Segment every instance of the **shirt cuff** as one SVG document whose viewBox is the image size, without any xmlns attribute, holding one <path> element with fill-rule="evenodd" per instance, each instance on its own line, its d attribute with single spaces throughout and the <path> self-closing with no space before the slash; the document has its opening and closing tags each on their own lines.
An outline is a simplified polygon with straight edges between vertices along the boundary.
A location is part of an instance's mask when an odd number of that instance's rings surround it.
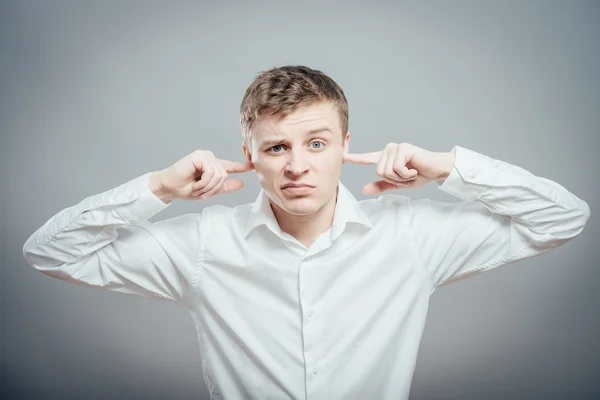
<svg viewBox="0 0 600 400">
<path fill-rule="evenodd" d="M 451 151 L 455 154 L 455 164 L 453 169 L 446 179 L 442 183 L 436 182 L 437 187 L 443 191 L 456 197 L 469 201 L 475 201 L 487 188 L 493 184 L 500 169 L 500 163 L 496 160 L 488 156 L 460 146 L 454 146 Z"/>
<path fill-rule="evenodd" d="M 150 177 L 152 172 L 147 173 L 119 186 L 116 190 L 114 206 L 114 211 L 123 218 L 130 222 L 141 221 L 148 219 L 162 210 L 168 207 L 171 203 L 165 203 L 161 200 L 148 188 Z"/>
</svg>

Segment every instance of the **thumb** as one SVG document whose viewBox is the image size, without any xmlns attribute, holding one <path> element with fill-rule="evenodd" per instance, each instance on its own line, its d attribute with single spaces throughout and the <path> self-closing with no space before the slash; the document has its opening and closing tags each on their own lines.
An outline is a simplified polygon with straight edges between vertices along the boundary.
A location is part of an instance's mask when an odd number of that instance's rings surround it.
<svg viewBox="0 0 600 400">
<path fill-rule="evenodd" d="M 408 187 L 408 184 L 405 185 L 401 184 L 393 184 L 383 180 L 378 181 L 374 182 L 368 184 L 363 187 L 363 193 L 369 195 L 379 194 L 384 192 L 390 190 L 396 189 L 404 187 Z"/>
<path fill-rule="evenodd" d="M 240 189 L 244 186 L 244 182 L 242 180 L 238 179 L 228 179 L 223 183 L 222 187 L 214 194 L 220 194 L 227 193 L 239 190 Z"/>
</svg>

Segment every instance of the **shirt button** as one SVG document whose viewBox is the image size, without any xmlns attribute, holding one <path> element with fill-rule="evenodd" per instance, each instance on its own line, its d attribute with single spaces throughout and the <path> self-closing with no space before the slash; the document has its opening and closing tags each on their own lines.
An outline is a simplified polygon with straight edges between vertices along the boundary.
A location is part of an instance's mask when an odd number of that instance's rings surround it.
<svg viewBox="0 0 600 400">
<path fill-rule="evenodd" d="M 314 311 L 313 310 L 309 310 L 308 313 L 308 318 L 310 318 L 314 315 Z"/>
<path fill-rule="evenodd" d="M 129 199 L 134 199 L 136 195 L 136 193 L 132 192 L 129 194 Z"/>
<path fill-rule="evenodd" d="M 469 174 L 470 179 L 471 178 L 475 178 L 476 175 L 475 171 L 471 171 Z"/>
<path fill-rule="evenodd" d="M 315 367 L 312 372 L 313 372 L 313 376 L 314 375 L 318 374 L 319 370 L 319 369 Z"/>
</svg>

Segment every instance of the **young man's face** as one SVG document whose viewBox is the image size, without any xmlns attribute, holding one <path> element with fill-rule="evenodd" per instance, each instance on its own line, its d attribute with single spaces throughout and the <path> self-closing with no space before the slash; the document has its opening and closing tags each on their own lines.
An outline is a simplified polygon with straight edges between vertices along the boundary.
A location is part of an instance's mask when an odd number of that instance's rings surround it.
<svg viewBox="0 0 600 400">
<path fill-rule="evenodd" d="M 252 135 L 251 148 L 242 147 L 247 160 L 252 162 L 262 187 L 271 200 L 285 212 L 295 215 L 308 215 L 317 211 L 327 203 L 335 194 L 341 171 L 343 153 L 347 153 L 350 134 L 342 135 L 338 112 L 333 104 L 322 102 L 299 108 L 279 121 L 277 117 L 261 117 L 254 122 L 251 129 Z M 308 185 L 294 188 L 285 188 L 289 184 Z"/>
</svg>

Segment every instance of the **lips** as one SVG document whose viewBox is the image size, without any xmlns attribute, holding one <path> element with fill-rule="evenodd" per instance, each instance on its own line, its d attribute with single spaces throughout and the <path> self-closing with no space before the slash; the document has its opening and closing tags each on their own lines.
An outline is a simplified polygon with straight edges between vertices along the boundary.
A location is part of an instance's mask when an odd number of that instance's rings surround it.
<svg viewBox="0 0 600 400">
<path fill-rule="evenodd" d="M 291 188 L 302 188 L 300 187 L 314 188 L 314 186 L 306 184 L 287 184 L 283 186 L 282 189 Z"/>
<path fill-rule="evenodd" d="M 292 196 L 293 198 L 302 197 L 309 195 L 313 192 L 314 186 L 309 185 L 305 184 L 292 184 L 288 183 L 282 187 L 281 191 L 287 195 L 285 196 Z"/>
</svg>

